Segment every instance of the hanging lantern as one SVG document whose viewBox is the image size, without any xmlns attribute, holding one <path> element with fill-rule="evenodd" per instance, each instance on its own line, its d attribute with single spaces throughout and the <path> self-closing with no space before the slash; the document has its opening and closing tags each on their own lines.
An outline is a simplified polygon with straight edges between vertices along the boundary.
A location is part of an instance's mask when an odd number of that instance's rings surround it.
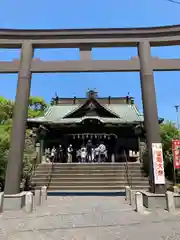
<svg viewBox="0 0 180 240">
<path fill-rule="evenodd" d="M 75 139 L 75 135 L 73 133 L 73 139 Z"/>
<path fill-rule="evenodd" d="M 95 134 L 94 138 L 95 136 L 95 139 L 97 139 L 97 135 Z"/>
<path fill-rule="evenodd" d="M 114 138 L 117 139 L 118 138 L 116 134 L 114 134 Z"/>
<path fill-rule="evenodd" d="M 139 124 L 138 126 L 134 127 L 134 132 L 136 136 L 140 136 L 142 133 L 142 128 Z"/>
<path fill-rule="evenodd" d="M 86 137 L 88 140 L 88 136 L 89 136 L 87 133 Z"/>
<path fill-rule="evenodd" d="M 78 139 L 80 139 L 80 135 L 79 134 L 77 135 Z"/>
<path fill-rule="evenodd" d="M 104 139 L 106 139 L 106 133 L 104 136 Z"/>
</svg>

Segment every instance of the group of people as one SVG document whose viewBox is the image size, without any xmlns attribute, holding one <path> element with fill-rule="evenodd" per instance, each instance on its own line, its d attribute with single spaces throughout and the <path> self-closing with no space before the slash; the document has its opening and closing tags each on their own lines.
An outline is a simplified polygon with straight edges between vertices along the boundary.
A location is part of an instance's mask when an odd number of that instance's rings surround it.
<svg viewBox="0 0 180 240">
<path fill-rule="evenodd" d="M 106 161 L 107 157 L 107 151 L 106 147 L 103 142 L 94 146 L 93 145 L 90 139 L 85 147 L 83 144 L 82 147 L 77 151 L 76 156 L 78 160 L 78 162 L 83 162 L 81 163 L 90 162 L 102 162 Z"/>
<path fill-rule="evenodd" d="M 83 144 L 80 149 L 73 149 L 73 147 L 71 143 L 66 150 L 64 149 L 62 145 L 60 145 L 56 148 L 57 147 L 53 147 L 50 152 L 50 150 L 46 151 L 46 157 L 48 157 L 49 158 L 51 162 L 63 162 L 72 163 L 75 156 L 76 160 L 74 161 L 81 163 L 101 162 L 105 162 L 107 158 L 107 150 L 105 145 L 102 141 L 101 143 L 94 146 L 91 140 L 88 140 L 86 145 Z"/>
</svg>

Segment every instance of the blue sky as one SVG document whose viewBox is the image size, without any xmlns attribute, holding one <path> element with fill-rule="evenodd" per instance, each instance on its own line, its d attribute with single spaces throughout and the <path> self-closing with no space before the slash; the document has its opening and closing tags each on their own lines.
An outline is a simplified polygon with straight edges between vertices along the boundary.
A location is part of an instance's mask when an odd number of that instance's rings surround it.
<svg viewBox="0 0 180 240">
<path fill-rule="evenodd" d="M 21 29 L 26 28 L 40 28 L 47 29 L 57 28 L 61 29 L 74 28 L 96 28 L 135 27 L 165 25 L 180 24 L 180 5 L 173 4 L 165 0 L 83 0 L 68 0 L 64 1 L 56 0 L 33 0 L 29 1 L 21 0 L 1 0 L 0 17 L 0 28 L 17 28 Z M 140 109 L 142 109 L 140 86 L 139 73 L 81 73 L 71 74 L 34 74 L 32 78 L 32 84 L 31 95 L 38 96 L 42 96 L 48 101 L 57 92 L 59 96 L 84 96 L 88 88 L 96 88 L 100 96 L 125 96 L 128 92 L 135 97 L 135 100 Z M 155 72 L 154 76 L 155 80 L 159 115 L 167 119 L 175 121 L 176 117 L 174 106 L 176 104 L 180 104 L 180 72 Z M 136 48 L 115 48 L 113 49 L 93 49 L 93 59 L 128 59 L 138 54 Z M 34 56 L 46 60 L 75 60 L 79 58 L 79 53 L 77 49 L 71 49 L 41 50 L 37 49 Z M 13 99 L 15 95 L 17 80 L 17 75 L 0 75 L 0 95 Z M 176 47 L 168 47 L 152 48 L 152 55 L 167 58 L 176 58 L 180 57 L 180 46 Z M 19 57 L 19 50 L 8 50 L 0 49 L 0 60 L 8 61 Z"/>
</svg>

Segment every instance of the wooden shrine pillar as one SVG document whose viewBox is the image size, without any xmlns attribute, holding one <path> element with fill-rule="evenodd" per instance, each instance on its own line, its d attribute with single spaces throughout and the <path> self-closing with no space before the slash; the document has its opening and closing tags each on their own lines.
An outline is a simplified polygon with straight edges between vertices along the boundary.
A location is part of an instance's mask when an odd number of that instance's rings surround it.
<svg viewBox="0 0 180 240">
<path fill-rule="evenodd" d="M 156 100 L 155 86 L 154 83 L 153 70 L 151 62 L 151 54 L 150 50 L 151 50 L 150 44 L 148 41 L 144 41 L 139 43 L 138 48 L 140 67 L 140 75 L 141 87 L 143 104 L 144 116 L 144 120 L 147 142 L 149 155 L 149 167 L 150 187 L 150 191 L 154 193 L 164 193 L 165 189 L 165 185 L 163 184 L 155 184 L 154 177 L 153 167 L 152 148 L 152 143 L 161 143 L 160 133 L 159 129 L 158 114 Z"/>
<path fill-rule="evenodd" d="M 20 69 L 18 75 L 18 80 L 16 96 L 14 111 L 13 118 L 10 148 L 6 173 L 5 186 L 5 191 L 4 189 L 5 194 L 16 194 L 20 193 L 20 186 L 22 167 L 25 140 L 26 124 L 28 112 L 29 97 L 30 93 L 31 79 L 31 74 L 30 69 L 33 56 L 33 49 L 32 44 L 28 41 L 24 41 L 21 50 Z"/>
</svg>

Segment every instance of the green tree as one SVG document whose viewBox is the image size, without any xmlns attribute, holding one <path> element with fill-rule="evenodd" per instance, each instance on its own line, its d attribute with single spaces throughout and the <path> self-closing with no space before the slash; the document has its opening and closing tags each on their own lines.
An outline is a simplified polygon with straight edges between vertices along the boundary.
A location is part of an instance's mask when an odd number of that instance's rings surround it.
<svg viewBox="0 0 180 240">
<path fill-rule="evenodd" d="M 13 114 L 14 102 L 7 99 L 3 97 L 0 97 L 0 185 L 2 188 L 4 187 L 5 173 L 7 162 L 7 158 L 9 150 L 10 142 L 10 134 L 12 126 L 12 120 Z M 28 130 L 26 132 L 25 144 L 24 155 L 23 166 L 22 179 L 26 179 L 30 177 L 36 154 L 34 146 Z M 44 112 L 47 107 L 47 105 L 43 99 L 44 98 L 36 97 L 30 97 L 29 102 L 28 117 L 34 117 L 41 116 L 45 113 Z"/>
<path fill-rule="evenodd" d="M 23 170 L 21 178 L 24 182 L 29 181 L 29 180 L 31 176 L 32 172 L 35 162 L 36 154 L 32 139 L 30 136 L 29 131 L 30 130 L 27 130 L 25 140 L 24 156 L 23 163 Z M 10 134 L 9 133 L 9 128 L 6 132 L 6 130 L 4 130 L 4 134 L 1 134 L 0 141 L 0 187 L 3 188 L 4 188 L 5 178 L 5 173 L 7 164 L 10 141 L 10 137 L 9 139 Z"/>
<path fill-rule="evenodd" d="M 29 99 L 29 106 L 28 113 L 28 117 L 32 118 L 42 116 L 47 107 L 47 105 L 43 98 L 39 97 L 32 97 L 32 95 Z"/>
<path fill-rule="evenodd" d="M 172 140 L 175 139 L 180 139 L 180 132 L 175 125 L 175 124 L 169 121 L 166 122 L 160 126 L 160 132 L 161 138 L 163 149 L 164 158 L 165 162 L 165 167 L 170 160 L 171 164 L 173 160 L 172 155 Z"/>
<path fill-rule="evenodd" d="M 47 107 L 48 106 L 44 99 L 40 97 L 32 97 L 32 95 L 29 99 L 28 117 L 31 118 L 37 117 L 43 115 L 45 110 Z M 0 96 L 0 124 L 2 124 L 4 123 L 13 117 L 14 101 L 9 100 L 2 96 Z"/>
<path fill-rule="evenodd" d="M 0 140 L 0 187 L 2 188 L 4 187 L 5 177 L 5 172 L 7 163 L 7 159 L 9 147 L 9 142 L 10 144 L 9 138 L 9 134 L 3 129 L 1 129 Z"/>
<path fill-rule="evenodd" d="M 163 124 L 161 124 L 160 129 L 161 140 L 163 149 L 164 164 L 166 176 L 171 180 L 174 178 L 173 159 L 172 148 L 172 140 L 179 139 L 180 139 L 180 133 L 179 129 L 175 126 L 175 124 L 170 121 L 168 121 Z"/>
<path fill-rule="evenodd" d="M 0 96 L 0 124 L 1 124 L 7 121 L 7 120 L 12 118 L 13 114 L 14 102 L 5 98 L 5 97 Z"/>
</svg>

